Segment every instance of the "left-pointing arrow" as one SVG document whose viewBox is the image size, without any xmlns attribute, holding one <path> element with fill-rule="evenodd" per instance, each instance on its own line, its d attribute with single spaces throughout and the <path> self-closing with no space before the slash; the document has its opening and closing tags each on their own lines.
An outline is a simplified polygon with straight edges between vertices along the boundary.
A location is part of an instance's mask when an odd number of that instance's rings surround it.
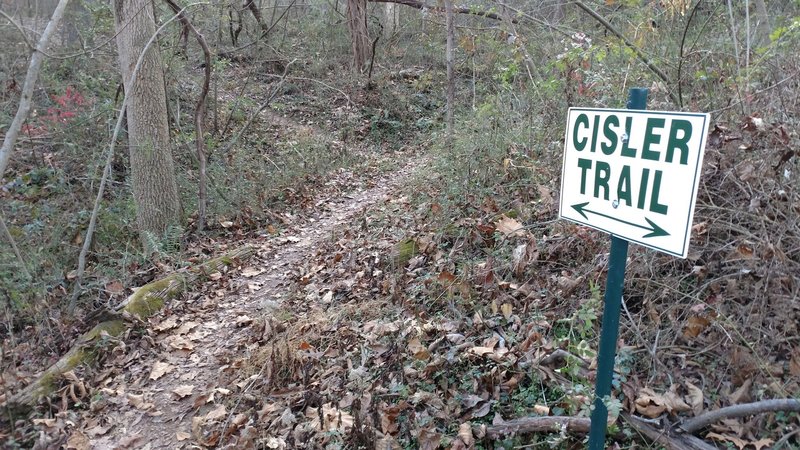
<svg viewBox="0 0 800 450">
<path fill-rule="evenodd" d="M 670 234 L 648 218 L 644 217 L 649 226 L 639 224 L 627 221 L 592 210 L 588 209 L 589 202 L 585 202 L 570 206 L 574 209 L 585 219 L 590 220 L 586 214 L 586 212 L 635 227 L 649 231 L 649 233 L 644 235 L 643 238 L 647 238 L 663 236 L 667 236 Z"/>
</svg>

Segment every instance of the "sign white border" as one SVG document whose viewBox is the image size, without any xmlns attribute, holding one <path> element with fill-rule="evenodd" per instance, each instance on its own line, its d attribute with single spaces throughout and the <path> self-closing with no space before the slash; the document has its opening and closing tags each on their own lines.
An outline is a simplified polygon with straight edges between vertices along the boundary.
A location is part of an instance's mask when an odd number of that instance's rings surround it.
<svg viewBox="0 0 800 450">
<path fill-rule="evenodd" d="M 565 134 L 564 151 L 562 165 L 561 186 L 559 206 L 559 217 L 579 224 L 587 226 L 655 250 L 683 258 L 687 256 L 701 170 L 707 139 L 710 117 L 709 113 L 687 113 L 683 112 L 621 109 L 583 108 L 570 108 L 568 112 Z M 574 211 L 572 205 L 567 203 L 573 203 L 576 194 L 571 192 L 569 196 L 573 201 L 565 202 L 565 180 L 571 140 L 570 132 L 577 116 L 581 112 L 612 114 L 623 116 L 636 116 L 667 117 L 671 118 L 680 117 L 698 119 L 702 119 L 702 127 L 698 130 L 693 130 L 693 133 L 701 133 L 699 147 L 693 145 L 689 150 L 689 168 L 693 168 L 690 203 L 685 221 L 685 225 L 681 225 L 681 233 L 669 233 L 676 238 L 682 235 L 682 251 L 677 251 L 677 245 L 668 247 L 657 245 L 641 236 L 641 232 L 633 233 L 611 228 L 602 224 L 594 223 L 579 211 Z M 607 159 L 622 158 L 617 154 L 613 154 Z M 672 217 L 672 222 L 685 219 Z M 595 198 L 587 195 L 587 200 Z M 571 185 L 569 189 L 578 189 Z M 631 129 L 631 135 L 636 134 Z M 690 180 L 686 179 L 687 184 Z"/>
</svg>

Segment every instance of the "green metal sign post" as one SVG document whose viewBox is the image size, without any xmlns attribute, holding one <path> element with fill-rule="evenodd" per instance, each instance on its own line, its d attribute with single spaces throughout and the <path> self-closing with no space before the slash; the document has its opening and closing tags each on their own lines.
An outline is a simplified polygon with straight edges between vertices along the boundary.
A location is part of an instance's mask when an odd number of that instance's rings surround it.
<svg viewBox="0 0 800 450">
<path fill-rule="evenodd" d="M 612 235 L 606 286 L 601 333 L 597 361 L 597 369 L 594 406 L 591 416 L 591 421 L 588 450 L 604 450 L 607 425 L 607 408 L 603 400 L 610 396 L 616 352 L 622 296 L 628 249 L 628 241 Z M 644 88 L 632 88 L 630 92 L 627 105 L 627 109 L 645 110 L 648 90 Z"/>
</svg>

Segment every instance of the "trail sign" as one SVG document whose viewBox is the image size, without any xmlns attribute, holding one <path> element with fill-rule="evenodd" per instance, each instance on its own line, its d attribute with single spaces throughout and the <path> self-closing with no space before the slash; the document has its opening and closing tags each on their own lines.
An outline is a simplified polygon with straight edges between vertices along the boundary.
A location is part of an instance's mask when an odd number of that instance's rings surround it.
<svg viewBox="0 0 800 450">
<path fill-rule="evenodd" d="M 685 258 L 687 254 L 699 178 L 709 125 L 709 114 L 606 109 L 569 108 L 562 175 L 559 213 L 560 217 L 666 253 Z"/>
</svg>

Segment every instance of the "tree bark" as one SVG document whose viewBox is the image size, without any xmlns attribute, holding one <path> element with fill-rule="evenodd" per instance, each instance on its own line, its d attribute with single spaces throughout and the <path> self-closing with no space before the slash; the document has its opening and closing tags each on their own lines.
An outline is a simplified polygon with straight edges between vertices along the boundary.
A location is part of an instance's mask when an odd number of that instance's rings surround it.
<svg viewBox="0 0 800 450">
<path fill-rule="evenodd" d="M 367 13 L 366 8 L 367 4 L 366 0 L 347 0 L 347 18 L 348 28 L 350 32 L 353 55 L 353 61 L 354 67 L 358 72 L 362 71 L 365 63 L 372 57 L 371 50 L 371 41 L 369 37 L 367 25 Z"/>
<path fill-rule="evenodd" d="M 757 20 L 757 30 L 754 43 L 757 48 L 769 44 L 770 40 L 769 36 L 772 30 L 768 11 L 764 0 L 755 0 Z"/>
<path fill-rule="evenodd" d="M 448 146 L 452 146 L 453 133 L 454 111 L 454 94 L 455 90 L 454 69 L 454 36 L 455 32 L 453 0 L 445 0 L 446 18 L 446 57 L 447 79 L 447 88 L 446 99 L 447 103 L 446 118 L 447 140 Z"/>
<path fill-rule="evenodd" d="M 386 39 L 391 38 L 394 34 L 399 29 L 400 23 L 400 19 L 399 10 L 396 4 L 387 2 L 384 7 L 385 24 L 383 30 L 384 36 Z"/>
<path fill-rule="evenodd" d="M 129 98 L 127 107 L 128 133 L 131 167 L 131 181 L 137 212 L 137 223 L 141 239 L 147 251 L 152 238 L 161 239 L 170 226 L 180 225 L 182 214 L 169 139 L 166 97 L 160 53 L 156 45 L 147 49 L 138 76 L 132 80 L 132 73 L 138 59 L 150 37 L 156 32 L 152 4 L 149 0 L 112 0 L 117 34 L 116 38 L 124 86 Z"/>
</svg>

